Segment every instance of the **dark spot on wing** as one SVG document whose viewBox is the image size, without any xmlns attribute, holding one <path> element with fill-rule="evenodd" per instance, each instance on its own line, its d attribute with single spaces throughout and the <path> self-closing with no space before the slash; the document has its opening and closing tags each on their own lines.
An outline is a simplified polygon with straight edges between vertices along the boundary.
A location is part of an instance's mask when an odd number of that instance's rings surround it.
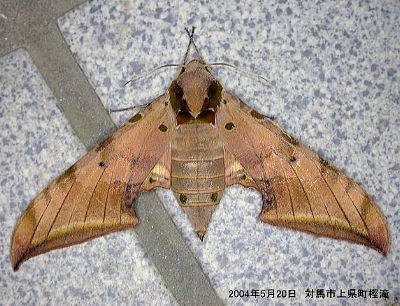
<svg viewBox="0 0 400 306">
<path fill-rule="evenodd" d="M 235 126 L 232 122 L 229 122 L 225 125 L 225 129 L 230 130 Z"/>
<path fill-rule="evenodd" d="M 281 136 L 287 141 L 291 144 L 295 146 L 299 144 L 299 143 L 300 142 L 291 136 L 285 133 L 282 133 Z"/>
<path fill-rule="evenodd" d="M 265 118 L 264 117 L 264 116 L 257 112 L 258 111 L 252 110 L 250 113 L 252 117 L 253 117 L 260 120 Z"/>
<path fill-rule="evenodd" d="M 103 168 L 105 165 L 103 161 L 100 161 L 98 164 L 99 167 Z"/>
<path fill-rule="evenodd" d="M 292 163 L 296 161 L 297 160 L 295 156 L 291 156 L 289 160 L 291 161 L 289 162 L 293 162 Z"/>
<path fill-rule="evenodd" d="M 159 127 L 159 130 L 162 132 L 166 132 L 168 130 L 167 126 L 166 126 L 163 124 L 162 123 Z"/>
<path fill-rule="evenodd" d="M 142 117 L 143 116 L 139 113 L 137 114 L 130 119 L 129 122 L 132 123 L 139 121 Z"/>
<path fill-rule="evenodd" d="M 156 181 L 151 177 L 149 179 L 149 183 L 152 184 Z"/>
<path fill-rule="evenodd" d="M 327 161 L 321 157 L 319 157 L 319 162 L 326 168 L 336 173 L 339 173 L 340 172 L 337 168 L 332 165 Z"/>
<path fill-rule="evenodd" d="M 77 169 L 76 164 L 74 164 L 55 180 L 55 184 L 58 184 L 64 181 L 64 180 L 72 178 L 74 176 Z"/>
<path fill-rule="evenodd" d="M 216 202 L 218 198 L 218 193 L 213 193 L 211 196 L 211 200 L 214 202 Z"/>
<path fill-rule="evenodd" d="M 95 148 L 95 151 L 98 152 L 103 151 L 108 145 L 112 143 L 114 139 L 113 136 L 111 136 L 105 140 L 99 145 Z"/>
<path fill-rule="evenodd" d="M 329 162 L 324 159 L 325 158 L 320 157 L 319 159 L 320 163 L 326 167 L 330 166 L 329 165 Z"/>
<path fill-rule="evenodd" d="M 246 175 L 244 173 L 240 178 L 241 180 L 245 180 L 246 179 Z"/>
</svg>

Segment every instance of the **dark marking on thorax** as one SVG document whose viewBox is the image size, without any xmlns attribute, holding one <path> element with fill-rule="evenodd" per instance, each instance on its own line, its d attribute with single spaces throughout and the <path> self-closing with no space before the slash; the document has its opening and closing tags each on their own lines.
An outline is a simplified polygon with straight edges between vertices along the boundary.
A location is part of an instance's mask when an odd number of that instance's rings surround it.
<svg viewBox="0 0 400 306">
<path fill-rule="evenodd" d="M 171 104 L 176 116 L 177 124 L 200 123 L 210 123 L 215 124 L 215 114 L 219 106 L 222 99 L 222 86 L 209 72 L 204 64 L 195 61 L 188 64 L 187 69 L 182 72 L 177 79 L 172 82 L 169 89 L 170 99 Z"/>
</svg>

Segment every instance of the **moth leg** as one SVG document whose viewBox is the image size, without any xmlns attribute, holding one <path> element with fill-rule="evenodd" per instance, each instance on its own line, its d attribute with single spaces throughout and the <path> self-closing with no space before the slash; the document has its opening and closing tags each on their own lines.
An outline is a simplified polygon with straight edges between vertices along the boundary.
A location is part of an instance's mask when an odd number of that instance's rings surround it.
<svg viewBox="0 0 400 306">
<path fill-rule="evenodd" d="M 113 112 L 121 112 L 131 110 L 135 110 L 139 109 L 139 111 L 142 111 L 147 105 L 148 104 L 143 104 L 141 105 L 136 105 L 123 108 L 117 109 L 111 109 L 108 111 Z"/>
<path fill-rule="evenodd" d="M 136 192 L 135 191 L 136 188 L 131 184 L 127 184 L 125 190 L 125 206 L 126 210 L 131 212 L 134 211 L 134 203 L 137 196 Z"/>
<path fill-rule="evenodd" d="M 264 178 L 262 182 L 261 191 L 262 195 L 262 199 L 263 203 L 262 212 L 266 212 L 276 207 L 276 203 L 274 200 L 274 194 L 273 189 L 268 179 L 266 178 Z"/>
</svg>

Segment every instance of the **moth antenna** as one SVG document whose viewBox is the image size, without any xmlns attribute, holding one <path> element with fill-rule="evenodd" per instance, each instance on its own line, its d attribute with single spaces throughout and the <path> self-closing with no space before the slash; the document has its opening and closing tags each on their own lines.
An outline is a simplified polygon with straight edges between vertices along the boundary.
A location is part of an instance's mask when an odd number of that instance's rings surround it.
<svg viewBox="0 0 400 306">
<path fill-rule="evenodd" d="M 185 27 L 185 30 L 189 37 L 189 41 L 188 45 L 184 58 L 182 65 L 186 65 L 187 61 L 190 51 L 191 46 L 193 42 L 193 38 L 195 27 L 192 27 L 192 29 L 191 34 L 189 31 L 187 27 Z M 181 68 L 179 72 L 180 74 L 181 70 Z"/>
<path fill-rule="evenodd" d="M 207 66 L 225 66 L 236 69 L 242 72 L 247 74 L 261 79 L 267 82 L 269 82 L 267 78 L 263 77 L 263 76 L 252 72 L 242 68 L 236 66 L 231 64 L 225 63 L 212 63 L 204 65 Z"/>
<path fill-rule="evenodd" d="M 124 108 L 118 109 L 110 109 L 110 112 L 120 112 L 130 110 L 138 109 L 142 110 L 146 105 L 138 105 L 136 106 L 132 106 Z"/>
<path fill-rule="evenodd" d="M 193 26 L 191 32 L 189 32 L 188 28 L 185 28 L 186 31 L 188 35 L 190 40 L 189 43 L 185 56 L 184 60 L 184 64 L 186 64 L 187 58 L 189 54 L 191 44 L 192 46 L 192 43 L 195 49 L 196 53 L 201 61 L 204 63 L 205 63 L 205 61 L 196 45 L 194 41 L 194 31 L 196 27 Z"/>
<path fill-rule="evenodd" d="M 205 61 L 196 45 L 193 39 L 192 38 L 192 43 L 195 49 L 196 53 L 202 62 L 205 63 Z"/>
<path fill-rule="evenodd" d="M 205 61 L 198 48 L 194 41 L 194 32 L 196 27 L 193 26 L 192 29 L 191 33 L 188 28 L 185 28 L 185 30 L 187 34 L 189 37 L 189 42 L 185 56 L 183 61 L 183 65 L 187 65 L 186 64 L 189 54 L 191 46 L 192 45 L 194 46 L 195 50 L 196 53 L 199 59 L 204 63 L 205 63 Z M 213 74 L 212 70 L 208 67 L 206 66 L 207 71 L 213 76 Z M 178 77 L 183 71 L 183 69 L 181 68 L 178 73 Z"/>
<path fill-rule="evenodd" d="M 176 64 L 167 64 L 160 66 L 153 69 L 152 70 L 139 75 L 131 79 L 124 84 L 125 87 L 128 83 L 133 82 L 137 80 L 147 76 L 163 68 L 170 67 L 177 67 L 184 68 L 185 66 L 186 65 Z"/>
</svg>

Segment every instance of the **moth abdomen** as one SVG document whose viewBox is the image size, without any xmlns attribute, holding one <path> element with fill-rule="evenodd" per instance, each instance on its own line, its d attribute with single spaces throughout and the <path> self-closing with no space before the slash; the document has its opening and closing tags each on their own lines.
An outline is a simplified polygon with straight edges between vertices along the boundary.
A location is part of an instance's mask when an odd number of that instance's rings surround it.
<svg viewBox="0 0 400 306">
<path fill-rule="evenodd" d="M 221 198 L 225 188 L 225 171 L 223 147 L 216 128 L 210 123 L 193 123 L 187 124 L 179 125 L 174 134 L 171 147 L 171 187 L 179 204 L 187 213 L 200 238 L 202 238 L 209 222 L 212 212 L 218 204 Z M 209 207 L 206 209 L 199 209 L 202 207 Z"/>
<path fill-rule="evenodd" d="M 211 124 L 201 123 L 180 125 L 174 134 L 172 141 L 171 160 L 171 185 L 172 189 L 177 195 L 178 202 L 181 206 L 212 205 L 218 204 L 220 198 L 225 188 L 225 178 L 224 157 L 222 144 L 218 136 L 217 131 Z"/>
</svg>

